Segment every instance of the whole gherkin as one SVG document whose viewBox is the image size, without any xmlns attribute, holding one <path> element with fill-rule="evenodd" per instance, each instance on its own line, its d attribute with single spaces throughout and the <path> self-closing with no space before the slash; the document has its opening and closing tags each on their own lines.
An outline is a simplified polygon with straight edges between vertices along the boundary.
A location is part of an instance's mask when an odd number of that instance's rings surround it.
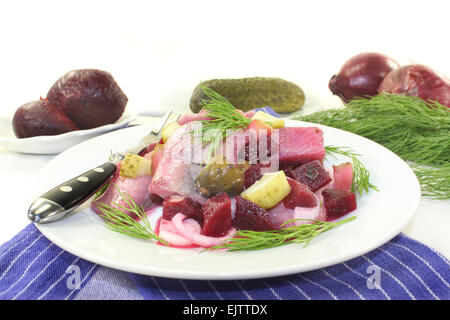
<svg viewBox="0 0 450 320">
<path fill-rule="evenodd" d="M 232 105 L 241 110 L 246 111 L 262 107 L 272 107 L 277 113 L 290 113 L 298 110 L 304 105 L 305 97 L 303 90 L 297 85 L 293 83 L 279 78 L 267 77 L 250 77 L 252 78 L 230 79 L 214 79 L 202 82 L 194 90 L 190 102 L 190 108 L 195 113 L 199 112 L 203 105 L 202 100 L 206 99 L 206 95 L 202 92 L 201 86 L 205 86 L 213 90 L 228 99 Z"/>
</svg>

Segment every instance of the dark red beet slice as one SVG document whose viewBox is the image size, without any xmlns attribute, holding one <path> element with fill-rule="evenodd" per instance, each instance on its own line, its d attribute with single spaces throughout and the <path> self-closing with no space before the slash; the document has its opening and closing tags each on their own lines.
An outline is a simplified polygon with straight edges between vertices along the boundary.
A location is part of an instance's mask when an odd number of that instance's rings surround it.
<svg viewBox="0 0 450 320">
<path fill-rule="evenodd" d="M 23 138 L 46 135 L 56 135 L 80 129 L 72 121 L 54 105 L 45 99 L 29 102 L 18 108 L 13 117 L 13 128 L 15 135 L 19 138 Z"/>
<path fill-rule="evenodd" d="M 220 237 L 226 235 L 231 227 L 232 223 L 231 208 L 231 200 L 226 193 L 222 193 L 218 195 L 210 198 L 209 198 L 203 206 L 202 210 L 203 214 L 203 226 L 201 232 L 201 234 L 208 236 L 216 237 Z"/>
<path fill-rule="evenodd" d="M 235 216 L 233 220 L 233 225 L 237 230 L 242 230 L 264 231 L 277 229 L 272 223 L 270 219 L 269 214 L 266 210 L 260 207 L 254 203 L 243 198 L 237 195 L 236 200 L 236 211 Z"/>
<path fill-rule="evenodd" d="M 151 201 L 152 199 L 152 203 L 159 204 L 159 205 L 163 204 L 164 200 L 163 198 L 155 194 L 151 193 L 150 196 Z"/>
<path fill-rule="evenodd" d="M 356 202 L 356 198 L 355 194 L 348 190 L 325 189 L 322 194 L 324 201 L 324 205 L 326 212 L 326 220 L 333 220 L 338 218 L 356 209 L 357 205 Z"/>
<path fill-rule="evenodd" d="M 59 108 L 64 113 L 81 129 L 88 129 L 116 122 L 120 118 L 123 113 L 128 100 L 127 97 L 120 88 L 112 76 L 107 72 L 95 69 L 82 69 L 69 72 L 59 79 L 56 82 L 50 89 L 47 95 L 48 100 Z"/>
<path fill-rule="evenodd" d="M 203 217 L 202 208 L 201 204 L 192 199 L 180 196 L 172 196 L 172 197 L 165 199 L 163 203 L 163 213 L 162 218 L 166 220 L 170 220 L 178 213 L 183 213 L 186 217 L 194 219 L 202 225 L 203 221 Z"/>
<path fill-rule="evenodd" d="M 281 170 L 283 170 L 287 178 L 288 177 L 294 179 L 296 179 L 293 176 L 293 172 L 294 168 L 292 166 L 288 166 L 288 167 L 281 168 Z"/>
<path fill-rule="evenodd" d="M 252 143 L 250 139 L 246 142 L 244 149 L 245 153 L 245 160 L 251 162 L 249 163 L 255 164 L 255 159 L 257 164 L 261 161 L 267 161 L 271 157 L 272 143 L 272 139 L 269 131 L 262 130 L 256 134 L 256 141 Z M 266 140 L 265 147 L 262 139 Z"/>
<path fill-rule="evenodd" d="M 316 191 L 327 184 L 332 180 L 328 173 L 323 166 L 320 161 L 316 160 L 309 162 L 293 169 L 290 174 L 292 178 L 304 184 L 309 187 L 312 192 Z"/>
<path fill-rule="evenodd" d="M 262 175 L 261 169 L 264 167 L 269 167 L 269 165 L 264 165 L 260 163 L 256 164 L 254 164 L 250 165 L 248 169 L 244 172 L 244 179 L 243 183 L 245 188 L 247 188 L 254 184 L 257 181 L 261 179 L 263 174 Z"/>
<path fill-rule="evenodd" d="M 305 185 L 293 179 L 289 178 L 288 177 L 288 181 L 291 187 L 291 192 L 283 199 L 283 203 L 286 208 L 293 209 L 298 206 L 299 207 L 315 207 L 317 203 L 316 197 L 312 191 Z"/>
</svg>

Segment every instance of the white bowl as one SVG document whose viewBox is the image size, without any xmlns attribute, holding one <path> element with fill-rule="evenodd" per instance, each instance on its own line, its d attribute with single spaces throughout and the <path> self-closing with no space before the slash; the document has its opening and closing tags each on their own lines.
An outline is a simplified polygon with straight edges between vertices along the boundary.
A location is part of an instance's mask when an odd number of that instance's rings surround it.
<svg viewBox="0 0 450 320">
<path fill-rule="evenodd" d="M 17 138 L 14 134 L 12 126 L 12 117 L 0 117 L 0 146 L 6 149 L 20 153 L 37 154 L 57 154 L 83 141 L 102 134 L 126 127 L 137 118 L 138 114 L 129 110 L 126 110 L 120 119 L 114 123 L 90 129 L 73 131 L 62 134 L 49 136 L 38 136 L 27 138 Z"/>
</svg>

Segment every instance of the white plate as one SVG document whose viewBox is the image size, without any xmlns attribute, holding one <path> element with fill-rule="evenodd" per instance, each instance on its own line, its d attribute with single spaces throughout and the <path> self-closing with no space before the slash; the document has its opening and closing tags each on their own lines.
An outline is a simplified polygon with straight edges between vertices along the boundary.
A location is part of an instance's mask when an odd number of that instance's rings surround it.
<svg viewBox="0 0 450 320">
<path fill-rule="evenodd" d="M 249 252 L 205 252 L 201 253 L 197 250 L 170 248 L 154 244 L 148 241 L 133 238 L 113 232 L 102 226 L 86 204 L 79 211 L 59 222 L 37 226 L 43 234 L 61 248 L 87 260 L 116 269 L 142 274 L 173 278 L 196 279 L 244 279 L 277 276 L 307 271 L 339 263 L 363 254 L 385 243 L 399 233 L 413 216 L 418 206 L 421 195 L 420 186 L 412 170 L 397 156 L 383 147 L 365 138 L 340 130 L 319 125 L 324 130 L 325 145 L 347 146 L 363 155 L 361 159 L 372 174 L 372 183 L 379 187 L 380 192 L 372 191 L 358 199 L 358 209 L 352 213 L 357 219 L 327 232 L 315 239 L 306 247 L 291 245 L 265 250 Z M 138 126 L 110 133 L 82 143 L 58 155 L 42 170 L 34 187 L 37 196 L 58 184 L 104 162 L 111 151 L 120 151 L 127 148 L 148 132 L 151 126 Z M 343 163 L 348 158 L 329 158 L 330 163 Z M 312 125 L 294 121 L 286 121 L 289 126 Z"/>
<path fill-rule="evenodd" d="M 12 117 L 4 117 L 0 118 L 0 146 L 12 151 L 31 154 L 57 154 L 83 141 L 108 132 L 126 127 L 131 122 L 137 118 L 137 114 L 126 109 L 121 118 L 114 123 L 90 129 L 73 131 L 62 134 L 49 136 L 40 136 L 18 139 L 14 134 L 12 126 Z"/>
</svg>

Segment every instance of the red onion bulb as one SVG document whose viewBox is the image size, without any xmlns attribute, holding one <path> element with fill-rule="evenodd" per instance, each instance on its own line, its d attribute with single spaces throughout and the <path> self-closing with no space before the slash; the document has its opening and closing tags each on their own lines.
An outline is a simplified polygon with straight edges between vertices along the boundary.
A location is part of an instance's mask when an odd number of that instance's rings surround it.
<svg viewBox="0 0 450 320">
<path fill-rule="evenodd" d="M 380 84 L 386 75 L 392 70 L 400 66 L 399 64 L 391 58 L 379 53 L 369 52 L 365 52 L 357 55 L 349 59 L 341 68 L 338 74 L 333 75 L 329 82 L 329 88 L 334 95 L 338 95 L 345 103 L 349 102 L 352 98 L 367 96 L 373 96 L 377 94 Z"/>
<path fill-rule="evenodd" d="M 427 101 L 437 101 L 441 104 L 450 108 L 450 80 L 446 77 L 437 73 L 429 67 L 422 65 L 415 64 L 411 65 L 403 66 L 389 73 L 384 79 L 379 87 L 380 91 L 396 94 L 402 94 L 419 97 Z"/>
</svg>

